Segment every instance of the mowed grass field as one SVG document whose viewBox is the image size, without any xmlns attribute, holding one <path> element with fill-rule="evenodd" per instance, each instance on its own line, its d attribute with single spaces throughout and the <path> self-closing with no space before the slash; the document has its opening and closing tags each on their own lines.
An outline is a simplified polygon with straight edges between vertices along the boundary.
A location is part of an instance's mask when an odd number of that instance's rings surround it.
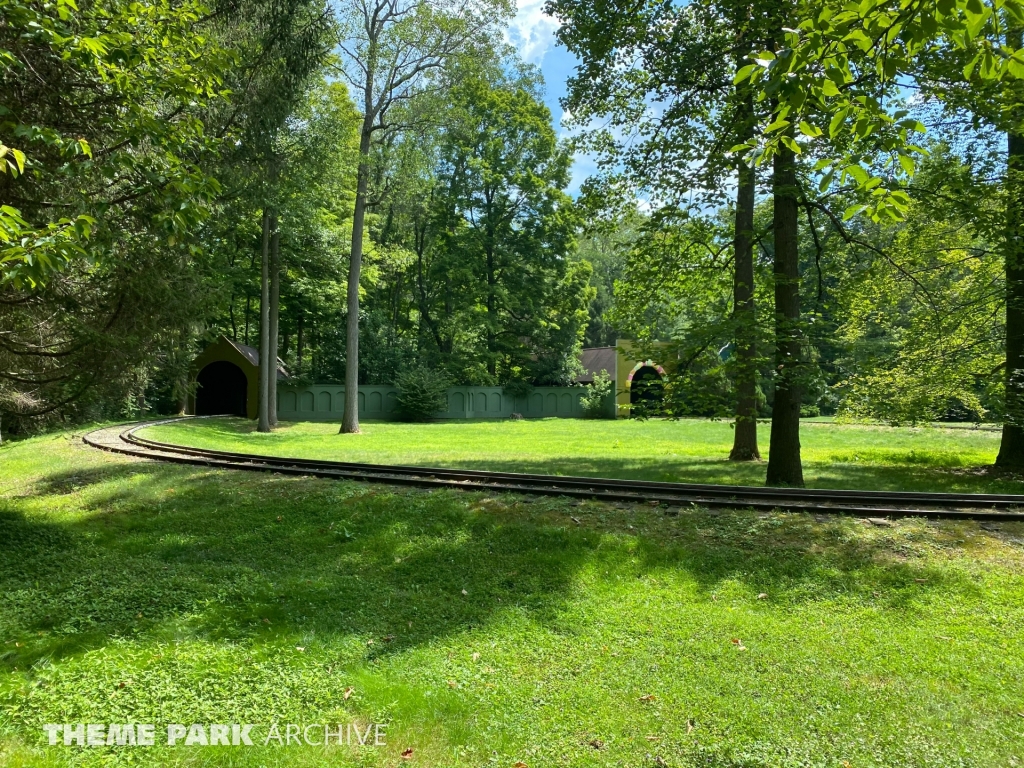
<svg viewBox="0 0 1024 768">
<path fill-rule="evenodd" d="M 83 446 L 77 433 L 33 438 L 0 447 L 0 766 L 227 766 L 608 766 L 696 768 L 1018 766 L 1024 760 L 1024 526 L 903 520 L 887 525 L 793 514 L 705 511 L 393 487 L 177 466 L 106 454 Z M 169 723 L 253 723 L 254 747 L 105 747 L 46 746 L 44 723 L 154 723 L 160 738 Z M 386 723 L 386 747 L 261 746 L 274 723 Z M 437 458 L 453 448 L 400 452 L 402 427 L 373 426 L 346 445 L 370 445 L 375 436 L 390 435 L 395 456 Z M 682 425 L 623 424 L 618 439 L 672 429 Z M 305 434 L 327 442 L 327 426 L 284 429 L 274 440 Z"/>
<path fill-rule="evenodd" d="M 709 483 L 763 485 L 766 463 L 737 463 L 726 460 L 733 441 L 730 422 L 692 419 L 671 421 L 541 419 L 517 421 L 475 421 L 425 424 L 363 423 L 361 435 L 338 435 L 338 425 L 326 423 L 284 423 L 272 434 L 257 433 L 253 421 L 217 418 L 163 425 L 142 431 L 141 436 L 185 445 L 282 456 L 363 462 Z M 1024 493 L 1024 481 L 991 473 L 988 469 L 997 455 L 1000 435 L 997 430 L 947 426 L 907 428 L 808 421 L 802 425 L 802 451 L 806 484 L 811 487 L 899 490 Z M 768 458 L 768 424 L 760 428 L 762 456 Z"/>
</svg>

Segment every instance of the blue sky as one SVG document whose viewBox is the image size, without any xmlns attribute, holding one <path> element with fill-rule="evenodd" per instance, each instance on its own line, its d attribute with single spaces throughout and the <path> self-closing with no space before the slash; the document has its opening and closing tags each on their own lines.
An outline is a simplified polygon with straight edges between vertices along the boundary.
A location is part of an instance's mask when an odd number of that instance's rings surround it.
<svg viewBox="0 0 1024 768">
<path fill-rule="evenodd" d="M 518 12 L 509 30 L 509 39 L 524 60 L 539 67 L 545 79 L 545 102 L 550 109 L 555 123 L 559 127 L 563 112 L 558 100 L 564 95 L 566 80 L 572 73 L 578 60 L 557 44 L 554 36 L 558 26 L 556 20 L 543 13 L 544 0 L 517 0 Z M 594 168 L 593 163 L 586 156 L 577 156 L 569 191 L 573 196 L 578 192 L 579 186 Z"/>
</svg>

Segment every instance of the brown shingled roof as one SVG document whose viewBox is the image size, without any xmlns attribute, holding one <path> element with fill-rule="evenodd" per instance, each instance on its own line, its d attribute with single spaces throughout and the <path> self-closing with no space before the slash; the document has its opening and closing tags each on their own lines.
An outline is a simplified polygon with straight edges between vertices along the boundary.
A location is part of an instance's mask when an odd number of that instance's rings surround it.
<svg viewBox="0 0 1024 768">
<path fill-rule="evenodd" d="M 595 375 L 604 370 L 613 380 L 616 375 L 616 347 L 609 346 L 595 348 L 583 349 L 581 355 L 581 362 L 586 372 L 575 379 L 577 383 L 592 383 Z"/>
<path fill-rule="evenodd" d="M 225 336 L 221 337 L 230 344 L 251 363 L 258 368 L 260 356 L 258 349 L 253 347 L 236 342 Z M 282 361 L 278 358 L 277 375 L 278 380 L 288 379 L 288 375 Z"/>
</svg>

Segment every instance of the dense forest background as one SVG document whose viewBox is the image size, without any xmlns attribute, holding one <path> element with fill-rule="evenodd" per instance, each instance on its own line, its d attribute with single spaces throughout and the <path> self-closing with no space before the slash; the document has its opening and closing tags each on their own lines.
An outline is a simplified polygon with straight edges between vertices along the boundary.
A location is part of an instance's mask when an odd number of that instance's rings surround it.
<svg viewBox="0 0 1024 768">
<path fill-rule="evenodd" d="M 0 23 L 0 424 L 7 431 L 183 409 L 192 357 L 218 335 L 277 352 L 295 378 L 321 382 L 391 383 L 410 369 L 440 372 L 450 383 L 523 387 L 574 382 L 583 346 L 612 346 L 618 338 L 671 343 L 656 353 L 669 370 L 661 416 L 778 417 L 777 411 L 912 423 L 936 419 L 1014 421 L 1017 350 L 1006 325 L 1022 280 L 1014 265 L 1019 233 L 1019 77 L 1023 72 L 1017 4 L 927 10 L 895 2 L 821 15 L 798 3 L 649 4 L 627 9 L 563 0 L 548 5 L 561 21 L 560 40 L 581 62 L 565 100 L 572 124 L 554 125 L 538 71 L 519 60 L 503 34 L 514 8 L 501 0 L 472 3 L 271 0 L 45 3 L 11 0 Z M 591 152 L 600 169 L 575 198 L 568 192 L 574 152 Z"/>
</svg>

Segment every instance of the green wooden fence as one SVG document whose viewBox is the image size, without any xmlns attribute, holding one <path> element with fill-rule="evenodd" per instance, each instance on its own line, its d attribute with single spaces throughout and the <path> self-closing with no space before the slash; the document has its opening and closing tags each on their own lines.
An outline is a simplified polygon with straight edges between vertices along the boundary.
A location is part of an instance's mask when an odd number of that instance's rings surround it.
<svg viewBox="0 0 1024 768">
<path fill-rule="evenodd" d="M 573 387 L 536 387 L 525 397 L 513 398 L 505 394 L 501 387 L 451 387 L 446 391 L 447 409 L 434 415 L 438 419 L 509 418 L 513 412 L 528 418 L 561 417 L 578 418 L 583 416 L 580 399 L 587 390 L 584 386 Z M 278 419 L 285 421 L 340 421 L 344 411 L 344 385 L 318 385 L 296 386 L 281 382 L 278 386 Z M 394 420 L 396 416 L 398 389 L 392 386 L 364 385 L 359 387 L 359 419 Z M 607 398 L 608 416 L 614 416 L 614 397 Z"/>
</svg>

